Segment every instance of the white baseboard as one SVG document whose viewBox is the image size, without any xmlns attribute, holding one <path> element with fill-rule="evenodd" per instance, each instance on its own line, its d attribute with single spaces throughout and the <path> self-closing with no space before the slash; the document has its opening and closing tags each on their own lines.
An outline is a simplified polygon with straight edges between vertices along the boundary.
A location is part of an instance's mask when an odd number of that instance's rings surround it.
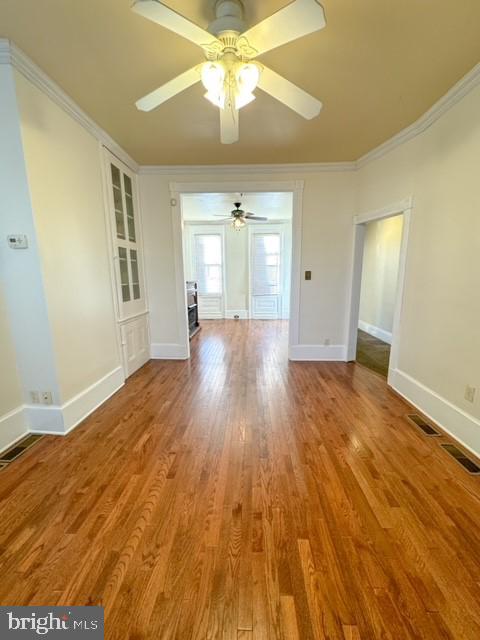
<svg viewBox="0 0 480 640">
<path fill-rule="evenodd" d="M 300 344 L 296 345 L 292 345 L 289 350 L 289 359 L 293 361 L 345 361 L 346 353 L 346 349 L 345 345 L 315 345 Z"/>
<path fill-rule="evenodd" d="M 125 376 L 121 365 L 97 381 L 92 385 L 66 402 L 61 407 L 63 414 L 65 433 L 67 433 L 81 422 L 115 393 L 125 384 Z"/>
<path fill-rule="evenodd" d="M 389 370 L 388 384 L 396 391 L 423 414 L 430 419 L 467 449 L 480 457 L 480 421 L 441 396 L 401 370 Z"/>
<path fill-rule="evenodd" d="M 27 424 L 30 432 L 46 434 L 61 435 L 65 435 L 65 425 L 61 406 L 55 405 L 50 405 L 46 406 L 40 405 L 26 405 L 24 409 Z"/>
<path fill-rule="evenodd" d="M 151 346 L 151 359 L 188 359 L 188 354 L 185 346 L 180 344 L 172 344 L 153 343 Z"/>
<path fill-rule="evenodd" d="M 382 341 L 387 343 L 391 345 L 393 336 L 391 332 L 386 331 L 380 328 L 365 322 L 359 319 L 359 328 L 365 332 L 377 338 Z"/>
<path fill-rule="evenodd" d="M 24 407 L 21 406 L 8 413 L 0 417 L 0 451 L 7 449 L 18 440 L 28 434 L 28 426 L 25 418 Z"/>
<path fill-rule="evenodd" d="M 75 427 L 124 385 L 124 375 L 122 367 L 118 367 L 59 407 L 55 405 L 46 406 L 42 405 L 25 405 L 24 410 L 30 432 L 57 435 L 65 435 Z"/>
<path fill-rule="evenodd" d="M 228 319 L 235 319 L 235 316 L 238 316 L 238 319 L 244 320 L 249 319 L 249 315 L 248 310 L 242 309 L 244 310 L 226 310 L 225 313 L 225 318 Z"/>
</svg>

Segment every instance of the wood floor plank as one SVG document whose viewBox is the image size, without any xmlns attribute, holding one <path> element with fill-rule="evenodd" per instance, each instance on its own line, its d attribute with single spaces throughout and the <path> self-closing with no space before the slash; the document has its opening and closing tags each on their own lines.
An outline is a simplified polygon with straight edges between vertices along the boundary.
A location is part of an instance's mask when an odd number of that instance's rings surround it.
<svg viewBox="0 0 480 640">
<path fill-rule="evenodd" d="M 448 437 L 427 438 L 404 418 L 411 409 L 375 374 L 356 364 L 288 362 L 286 321 L 209 321 L 193 340 L 191 361 L 152 361 L 135 373 L 119 391 L 65 438 L 45 437 L 0 472 L 0 605 L 104 605 L 107 640 L 376 640 L 380 638 L 395 640 L 477 640 L 480 636 L 480 478 L 469 475 L 438 446 Z"/>
</svg>

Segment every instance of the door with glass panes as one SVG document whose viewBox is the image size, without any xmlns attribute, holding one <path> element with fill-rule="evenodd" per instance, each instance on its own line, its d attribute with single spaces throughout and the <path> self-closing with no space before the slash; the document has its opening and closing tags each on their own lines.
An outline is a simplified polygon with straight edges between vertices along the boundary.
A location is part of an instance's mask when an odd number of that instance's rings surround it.
<svg viewBox="0 0 480 640">
<path fill-rule="evenodd" d="M 145 286 L 143 275 L 142 250 L 139 214 L 136 195 L 136 184 L 135 175 L 122 163 L 110 153 L 106 151 L 107 177 L 109 186 L 112 227 L 113 254 L 115 267 L 115 279 L 117 298 L 117 316 L 123 355 L 125 373 L 128 377 L 149 359 L 148 311 L 146 305 Z"/>
</svg>

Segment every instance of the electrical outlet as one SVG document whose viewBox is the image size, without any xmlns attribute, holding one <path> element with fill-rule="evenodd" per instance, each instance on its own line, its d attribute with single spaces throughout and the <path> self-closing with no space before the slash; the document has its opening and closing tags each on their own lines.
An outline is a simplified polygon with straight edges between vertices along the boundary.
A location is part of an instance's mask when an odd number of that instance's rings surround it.
<svg viewBox="0 0 480 640">
<path fill-rule="evenodd" d="M 51 405 L 53 401 L 52 398 L 52 393 L 49 391 L 43 391 L 41 394 L 41 398 L 42 404 L 47 405 Z"/>
<path fill-rule="evenodd" d="M 36 391 L 31 391 L 30 394 L 31 403 L 34 404 L 40 404 L 40 396 L 38 392 Z"/>
<path fill-rule="evenodd" d="M 464 398 L 469 402 L 473 403 L 475 399 L 476 388 L 467 385 L 465 388 Z"/>
<path fill-rule="evenodd" d="M 330 338 L 325 338 L 324 342 L 324 346 L 330 346 L 331 340 L 330 342 Z"/>
</svg>

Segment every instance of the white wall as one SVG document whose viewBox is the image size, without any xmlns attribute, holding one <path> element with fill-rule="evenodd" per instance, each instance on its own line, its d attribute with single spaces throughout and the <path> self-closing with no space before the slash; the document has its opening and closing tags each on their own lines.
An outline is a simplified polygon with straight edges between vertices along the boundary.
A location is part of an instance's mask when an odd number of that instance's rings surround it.
<svg viewBox="0 0 480 640">
<path fill-rule="evenodd" d="M 307 345 L 324 345 L 326 339 L 333 345 L 344 345 L 351 255 L 352 232 L 352 220 L 354 212 L 354 185 L 355 175 L 351 172 L 323 172 L 295 174 L 281 172 L 259 171 L 254 174 L 225 174 L 206 168 L 204 173 L 166 174 L 162 172 L 140 174 L 139 180 L 144 229 L 146 265 L 149 294 L 152 343 L 175 344 L 180 340 L 176 311 L 175 272 L 169 182 L 219 183 L 246 182 L 283 182 L 304 179 L 302 243 L 302 271 L 312 270 L 312 281 L 301 280 L 300 303 L 300 343 Z"/>
<path fill-rule="evenodd" d="M 360 328 L 390 343 L 391 343 L 397 286 L 399 262 L 403 223 L 403 216 L 395 216 L 390 218 L 372 222 L 366 225 L 364 247 L 361 289 L 360 306 Z"/>
<path fill-rule="evenodd" d="M 51 325 L 61 402 L 65 402 L 119 366 L 120 361 L 117 349 L 115 319 L 108 259 L 100 149 L 98 141 L 77 122 L 23 76 L 16 72 L 15 77 L 25 160 L 41 260 L 49 318 Z"/>
<path fill-rule="evenodd" d="M 471 447 L 480 452 L 480 328 L 479 274 L 480 270 L 480 201 L 479 178 L 480 136 L 480 87 L 477 87 L 446 113 L 425 132 L 381 158 L 363 167 L 357 174 L 357 211 L 362 212 L 377 209 L 411 195 L 414 199 L 407 259 L 405 290 L 401 326 L 398 373 L 395 377 L 397 387 L 441 422 Z M 465 401 L 464 391 L 467 384 L 478 388 L 474 404 Z"/>
<path fill-rule="evenodd" d="M 248 276 L 249 272 L 248 267 L 248 235 L 246 227 L 239 231 L 234 230 L 230 224 L 227 224 L 225 228 L 226 277 L 227 299 L 227 311 L 247 311 L 249 307 L 248 294 L 249 289 Z"/>
<path fill-rule="evenodd" d="M 7 312 L 3 289 L 3 282 L 0 281 L 0 389 L 0 420 L 3 415 L 16 409 L 23 404 L 22 390 L 18 373 L 16 356 L 11 332 L 10 321 L 8 317 Z"/>
</svg>

